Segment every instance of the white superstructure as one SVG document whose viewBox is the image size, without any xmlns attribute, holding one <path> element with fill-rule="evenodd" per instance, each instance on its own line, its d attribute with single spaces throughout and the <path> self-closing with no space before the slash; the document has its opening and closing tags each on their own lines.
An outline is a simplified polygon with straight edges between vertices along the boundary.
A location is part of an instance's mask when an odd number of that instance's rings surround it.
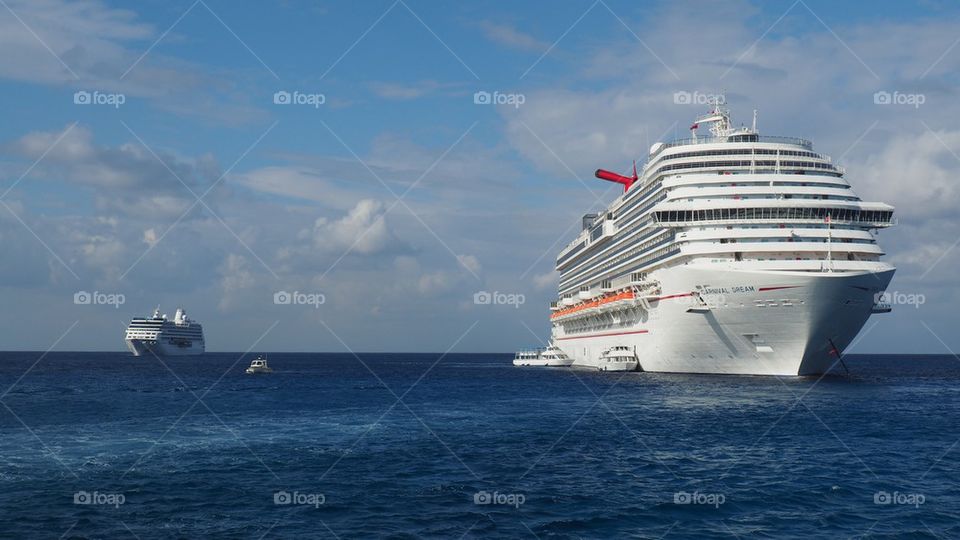
<svg viewBox="0 0 960 540">
<path fill-rule="evenodd" d="M 125 333 L 125 339 L 129 350 L 136 356 L 144 355 L 151 351 L 158 356 L 194 355 L 201 354 L 205 351 L 204 337 L 201 324 L 188 318 L 185 311 L 181 308 L 177 308 L 174 319 L 169 321 L 165 313 L 161 316 L 159 306 L 151 318 L 133 318 Z"/>
<path fill-rule="evenodd" d="M 877 231 L 893 224 L 893 207 L 882 203 L 861 201 L 844 178 L 844 170 L 813 149 L 812 142 L 796 138 L 761 136 L 756 129 L 756 115 L 752 127 L 733 128 L 726 107 L 718 105 L 691 126 L 691 138 L 653 145 L 641 174 L 628 177 L 598 169 L 597 177 L 624 184 L 624 192 L 601 213 L 584 215 L 582 232 L 557 256 L 556 268 L 560 272 L 559 299 L 551 305 L 552 341 L 580 366 L 599 367 L 604 352 L 620 346 L 635 352 L 639 370 L 658 372 L 805 375 L 822 373 L 833 365 L 873 312 L 889 311 L 875 301 L 891 281 L 895 268 L 879 259 L 884 254 L 875 239 Z M 710 125 L 709 138 L 696 133 L 702 125 Z"/>
</svg>

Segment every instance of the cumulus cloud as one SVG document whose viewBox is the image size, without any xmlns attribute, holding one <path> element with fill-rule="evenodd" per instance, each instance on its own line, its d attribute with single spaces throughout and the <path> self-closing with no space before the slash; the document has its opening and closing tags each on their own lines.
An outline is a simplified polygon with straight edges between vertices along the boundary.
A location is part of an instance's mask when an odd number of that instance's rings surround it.
<svg viewBox="0 0 960 540">
<path fill-rule="evenodd" d="M 398 249 L 399 241 L 388 226 L 385 217 L 385 207 L 382 202 L 371 199 L 362 199 L 341 219 L 331 220 L 322 217 L 315 220 L 312 229 L 301 231 L 300 237 L 309 240 L 312 246 L 326 252 L 348 250 L 352 253 L 364 255 L 374 255 L 390 249 Z"/>
<path fill-rule="evenodd" d="M 118 76 L 137 58 L 123 47 L 122 42 L 147 39 L 155 32 L 149 25 L 137 22 L 135 13 L 128 10 L 110 8 L 97 1 L 72 3 L 55 0 L 30 1 L 24 0 L 10 0 L 9 6 L 25 24 L 21 24 L 16 17 L 0 17 L 0 42 L 6 51 L 16 51 L 16 54 L 5 54 L 0 62 L 0 75 L 7 78 L 30 82 L 53 83 L 68 83 L 80 80 L 100 79 L 109 65 L 118 71 L 109 75 Z M 48 45 L 56 57 L 44 45 Z M 58 55 L 66 66 L 59 62 Z"/>
<path fill-rule="evenodd" d="M 957 153 L 960 149 L 960 131 L 923 131 L 918 134 L 896 134 L 882 147 L 851 167 L 856 186 L 865 192 L 886 201 L 895 201 L 898 213 L 901 218 L 908 216 L 913 220 L 924 221 L 948 215 L 955 216 L 960 195 L 960 160 Z"/>
<path fill-rule="evenodd" d="M 190 190 L 199 196 L 220 177 L 220 168 L 211 154 L 185 159 L 160 150 L 156 156 L 139 143 L 126 143 L 113 147 L 97 144 L 91 130 L 85 126 L 72 124 L 59 131 L 40 131 L 30 133 L 6 145 L 8 154 L 37 162 L 37 166 L 31 170 L 31 176 L 41 180 L 64 181 L 70 184 L 91 189 L 98 209 L 131 216 L 168 218 L 181 216 L 196 201 Z"/>
<path fill-rule="evenodd" d="M 960 55 L 943 55 L 956 39 L 956 24 L 930 20 L 862 24 L 832 25 L 830 32 L 801 4 L 797 4 L 762 41 L 748 18 L 757 14 L 757 6 L 745 1 L 716 3 L 705 9 L 690 9 L 688 4 L 663 4 L 636 26 L 653 51 L 647 49 L 611 18 L 603 42 L 595 40 L 577 44 L 580 54 L 573 60 L 562 52 L 576 42 L 561 42 L 536 69 L 561 62 L 570 73 L 565 84 L 526 91 L 527 102 L 518 109 L 500 108 L 509 142 L 538 168 L 575 183 L 574 173 L 587 181 L 598 166 L 627 170 L 633 158 L 643 162 L 648 146 L 659 140 L 688 136 L 687 126 L 707 109 L 703 103 L 675 103 L 677 92 L 706 94 L 724 91 L 737 123 L 749 123 L 752 109 L 758 109 L 761 133 L 812 138 L 823 152 L 843 156 L 875 120 L 881 121 L 876 133 L 918 133 L 926 129 L 916 120 L 926 118 L 935 130 L 941 117 L 960 113 L 960 103 L 949 95 L 955 81 L 951 72 L 960 62 Z M 927 108 L 879 107 L 872 102 L 874 91 L 925 92 Z M 697 40 L 677 40 L 692 28 L 710 28 L 709 35 Z M 634 26 L 630 13 L 621 14 L 628 25 Z M 869 147 L 860 143 L 850 157 Z"/>
<path fill-rule="evenodd" d="M 157 49 L 142 57 L 144 44 L 160 38 L 160 31 L 152 25 L 140 21 L 133 10 L 113 8 L 98 0 L 75 2 L 64 0 L 9 0 L 0 21 L 0 46 L 6 53 L 0 57 L 0 78 L 84 91 L 121 92 L 128 98 L 137 97 L 146 99 L 166 110 L 185 115 L 213 118 L 225 123 L 238 124 L 263 117 L 263 112 L 249 105 L 249 98 L 233 92 L 231 82 L 235 77 L 224 70 L 201 66 L 182 59 L 168 56 Z M 189 16 L 201 12 L 207 5 L 201 4 Z M 163 37 L 167 42 L 178 37 L 172 33 Z M 66 93 L 64 102 L 72 98 Z"/>
</svg>

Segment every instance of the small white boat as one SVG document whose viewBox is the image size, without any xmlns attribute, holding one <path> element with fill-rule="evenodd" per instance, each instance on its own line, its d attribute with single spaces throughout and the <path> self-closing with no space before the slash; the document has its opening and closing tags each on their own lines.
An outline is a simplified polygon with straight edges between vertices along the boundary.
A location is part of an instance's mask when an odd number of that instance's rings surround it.
<svg viewBox="0 0 960 540">
<path fill-rule="evenodd" d="M 622 346 L 614 346 L 602 353 L 600 359 L 598 370 L 603 371 L 635 371 L 639 368 L 639 363 L 635 353 L 630 347 Z"/>
<path fill-rule="evenodd" d="M 250 363 L 250 366 L 244 371 L 248 374 L 271 373 L 273 370 L 268 366 L 266 358 L 263 356 L 259 356 Z"/>
<path fill-rule="evenodd" d="M 547 366 L 547 360 L 543 358 L 542 353 L 544 351 L 537 349 L 530 349 L 528 350 L 522 350 L 517 352 L 513 361 L 513 365 L 518 366 Z"/>
<path fill-rule="evenodd" d="M 570 367 L 573 363 L 573 359 L 569 357 L 560 349 L 551 343 L 541 354 L 541 358 L 545 361 L 544 365 L 552 367 Z"/>
</svg>

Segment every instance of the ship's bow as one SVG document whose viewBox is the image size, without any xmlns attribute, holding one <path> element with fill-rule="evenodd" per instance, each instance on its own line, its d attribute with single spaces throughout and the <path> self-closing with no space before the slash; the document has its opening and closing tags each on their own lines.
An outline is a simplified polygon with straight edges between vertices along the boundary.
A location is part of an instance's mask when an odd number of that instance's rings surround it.
<svg viewBox="0 0 960 540">
<path fill-rule="evenodd" d="M 806 345 L 798 370 L 798 375 L 818 375 L 828 371 L 840 362 L 843 351 L 848 348 L 867 322 L 881 293 L 885 290 L 892 278 L 895 270 L 891 268 L 882 271 L 847 274 L 826 273 L 811 282 L 812 292 L 810 298 L 815 300 L 811 306 L 809 332 Z M 863 339 L 869 339 L 869 334 L 865 334 Z"/>
</svg>

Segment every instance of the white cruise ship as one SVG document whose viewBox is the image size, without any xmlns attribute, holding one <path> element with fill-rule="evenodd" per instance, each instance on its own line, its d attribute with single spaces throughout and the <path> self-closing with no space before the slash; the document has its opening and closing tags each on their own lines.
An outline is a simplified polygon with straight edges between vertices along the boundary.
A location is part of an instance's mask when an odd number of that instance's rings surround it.
<svg viewBox="0 0 960 540">
<path fill-rule="evenodd" d="M 159 306 L 151 318 L 134 317 L 126 330 L 125 338 L 127 346 L 134 356 L 141 356 L 151 351 L 158 356 L 196 355 L 204 353 L 205 346 L 202 328 L 201 324 L 188 318 L 185 311 L 181 308 L 177 308 L 173 321 L 169 320 L 165 314 L 161 316 Z"/>
<path fill-rule="evenodd" d="M 557 256 L 556 267 L 560 274 L 559 299 L 551 305 L 552 341 L 580 366 L 599 368 L 604 351 L 621 346 L 636 352 L 638 371 L 786 375 L 815 375 L 830 370 L 872 314 L 890 310 L 876 302 L 894 275 L 895 267 L 879 259 L 884 254 L 876 241 L 877 230 L 893 225 L 893 206 L 860 200 L 844 178 L 844 171 L 804 139 L 759 135 L 754 114 L 753 127 L 733 128 L 727 108 L 718 104 L 691 126 L 691 138 L 653 145 L 641 174 L 626 176 L 598 169 L 596 177 L 624 184 L 624 192 L 601 213 L 584 215 L 582 232 Z M 710 136 L 700 136 L 698 129 L 710 127 Z"/>
</svg>

